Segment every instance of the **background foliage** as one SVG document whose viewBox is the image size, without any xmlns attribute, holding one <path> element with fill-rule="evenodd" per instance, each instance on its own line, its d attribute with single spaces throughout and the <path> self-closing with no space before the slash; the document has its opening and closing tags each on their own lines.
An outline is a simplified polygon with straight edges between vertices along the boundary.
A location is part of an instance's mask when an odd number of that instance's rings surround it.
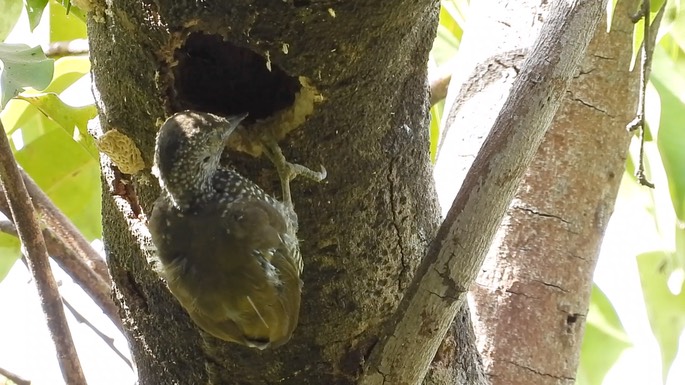
<svg viewBox="0 0 685 385">
<path fill-rule="evenodd" d="M 577 382 L 581 385 L 624 383 L 646 368 L 625 363 L 650 354 L 649 343 L 656 343 L 661 356 L 659 377 L 665 382 L 676 384 L 676 377 L 685 378 L 683 370 L 669 375 L 671 368 L 685 368 L 685 355 L 679 347 L 685 320 L 685 119 L 685 0 L 669 0 L 654 54 L 653 70 L 648 92 L 649 141 L 646 149 L 648 174 L 658 184 L 655 191 L 638 186 L 633 175 L 637 149 L 631 150 L 615 214 L 604 244 L 591 299 Z M 73 91 L 89 79 L 90 64 L 87 56 L 71 56 L 49 61 L 39 55 L 25 55 L 17 59 L 8 53 L 31 48 L 10 46 L 3 43 L 0 47 L 1 72 L 0 94 L 12 96 L 21 91 L 18 97 L 7 102 L 3 97 L 0 117 L 10 138 L 18 161 L 55 203 L 91 241 L 101 236 L 100 185 L 97 153 L 93 139 L 87 133 L 87 124 L 97 113 L 91 97 Z M 43 44 L 87 37 L 83 13 L 66 2 L 51 0 L 5 0 L 0 7 L 0 42 L 11 35 L 28 36 L 27 27 L 14 27 L 24 17 L 29 30 L 45 27 Z M 440 22 L 429 65 L 432 72 L 449 63 L 457 51 L 468 20 L 469 1 L 465 0 L 442 0 Z M 13 237 L 0 232 L 0 281 L 4 278 L 20 256 L 19 242 Z M 11 59 L 28 68 L 32 84 L 41 90 L 13 88 L 18 75 L 10 71 Z M 431 150 L 434 155 L 439 136 L 443 102 L 431 108 Z M 627 332 L 622 323 L 633 324 L 634 318 L 646 319 Z M 642 36 L 637 24 L 635 38 L 635 50 L 639 47 Z M 651 2 L 655 13 L 664 0 Z M 633 287 L 638 291 L 622 290 L 623 284 Z"/>
</svg>

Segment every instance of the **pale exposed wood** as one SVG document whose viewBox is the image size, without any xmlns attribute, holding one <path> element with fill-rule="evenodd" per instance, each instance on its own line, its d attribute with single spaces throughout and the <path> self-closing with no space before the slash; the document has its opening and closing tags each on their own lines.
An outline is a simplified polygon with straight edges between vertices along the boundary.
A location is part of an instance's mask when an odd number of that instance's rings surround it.
<svg viewBox="0 0 685 385">
<path fill-rule="evenodd" d="M 602 14 L 604 2 L 592 1 L 563 1 L 554 2 L 552 11 L 513 85 L 512 90 L 464 181 L 427 255 L 400 305 L 395 322 L 390 325 L 385 338 L 376 345 L 369 359 L 361 384 L 415 384 L 420 383 L 454 316 L 465 299 L 467 289 L 475 278 L 489 245 L 522 177 L 560 104 Z"/>
<path fill-rule="evenodd" d="M 471 302 L 479 347 L 490 382 L 494 385 L 569 385 L 575 382 L 593 272 L 603 234 L 611 214 L 623 170 L 630 136 L 624 128 L 636 103 L 638 72 L 630 72 L 632 24 L 627 15 L 634 9 L 637 1 L 619 1 L 614 17 L 611 34 L 598 27 L 577 75 L 572 82 L 550 128 L 517 192 L 477 279 L 471 290 Z"/>
</svg>

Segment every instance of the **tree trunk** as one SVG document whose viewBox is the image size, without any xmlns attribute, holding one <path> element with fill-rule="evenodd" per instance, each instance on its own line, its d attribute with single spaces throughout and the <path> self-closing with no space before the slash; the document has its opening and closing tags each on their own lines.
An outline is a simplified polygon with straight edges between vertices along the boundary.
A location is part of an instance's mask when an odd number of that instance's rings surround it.
<svg viewBox="0 0 685 385">
<path fill-rule="evenodd" d="M 477 282 L 472 289 L 479 339 L 487 372 L 492 384 L 574 384 L 592 284 L 592 277 L 604 233 L 613 209 L 624 168 L 630 137 L 625 125 L 635 117 L 639 71 L 630 72 L 632 24 L 628 16 L 637 6 L 636 1 L 620 1 L 614 16 L 611 34 L 600 28 L 596 33 L 585 60 L 566 97 L 506 217 Z"/>
<path fill-rule="evenodd" d="M 131 138 L 141 152 L 147 168 L 134 176 L 122 174 L 107 158 L 101 163 L 108 194 L 103 194 L 104 239 L 116 296 L 120 305 L 141 384 L 355 384 L 372 352 L 437 230 L 439 219 L 428 152 L 426 63 L 437 20 L 437 2 L 392 1 L 324 4 L 298 0 L 291 2 L 189 2 L 165 0 L 128 0 L 94 4 L 88 23 L 96 93 L 102 132 L 116 129 Z M 280 189 L 272 166 L 261 157 L 260 139 L 268 135 L 280 139 L 287 159 L 315 168 L 322 163 L 330 176 L 320 184 L 297 180 L 293 184 L 294 201 L 300 220 L 300 238 L 305 263 L 303 305 L 294 338 L 280 349 L 259 351 L 216 340 L 197 330 L 158 276 L 145 221 L 160 190 L 150 171 L 156 130 L 167 116 L 182 109 L 194 109 L 226 115 L 249 112 L 248 125 L 232 136 L 226 161 L 273 194 Z M 480 364 L 475 351 L 468 311 L 462 308 L 436 355 L 425 384 L 476 384 L 482 381 Z"/>
<path fill-rule="evenodd" d="M 136 176 L 121 175 L 106 158 L 102 163 L 106 187 L 103 202 L 104 236 L 109 264 L 141 384 L 199 384 L 207 382 L 233 384 L 345 384 L 354 383 L 385 319 L 392 314 L 439 222 L 428 151 L 426 61 L 436 28 L 438 2 L 391 1 L 324 4 L 311 2 L 226 2 L 132 1 L 97 3 L 88 22 L 94 75 L 102 132 L 116 128 L 134 140 L 148 167 Z M 280 191 L 272 165 L 244 153 L 259 154 L 256 137 L 267 131 L 281 137 L 290 132 L 281 144 L 288 159 L 314 167 L 324 164 L 329 177 L 320 185 L 297 179 L 293 184 L 294 201 L 300 220 L 300 238 L 305 264 L 303 302 L 299 325 L 291 342 L 276 350 L 258 351 L 219 341 L 200 333 L 154 271 L 155 260 L 147 249 L 145 218 L 160 190 L 150 172 L 155 134 L 161 122 L 174 111 L 190 108 L 224 114 L 248 111 L 251 117 L 268 121 L 236 133 L 228 157 L 234 166 L 270 192 Z M 436 383 L 447 383 L 452 372 L 443 370 Z"/>
<path fill-rule="evenodd" d="M 618 1 L 611 33 L 598 27 L 587 55 L 506 216 L 471 293 L 474 324 L 487 375 L 492 384 L 574 384 L 594 268 L 605 229 L 612 211 L 624 167 L 629 137 L 625 127 L 635 114 L 639 72 L 629 71 L 633 25 L 627 15 L 636 9 L 636 1 Z M 538 29 L 548 10 L 537 1 L 520 1 L 516 7 L 505 7 L 503 0 L 485 0 L 475 3 L 469 21 L 472 26 L 465 35 L 457 59 L 465 61 L 455 79 L 467 79 L 461 83 L 453 80 L 451 93 L 456 102 L 448 101 L 446 108 L 455 110 L 455 119 L 460 125 L 473 128 L 468 132 L 448 132 L 442 145 L 437 172 L 453 169 L 458 163 L 465 171 L 490 126 L 487 117 L 493 114 L 478 110 L 487 107 L 496 109 L 501 95 L 506 93 L 519 70 L 535 34 L 531 34 L 531 20 Z M 458 187 L 459 178 L 447 179 L 438 177 L 441 200 L 447 202 Z M 469 72 L 480 74 L 486 68 L 488 76 L 468 77 Z M 474 97 L 460 90 L 478 90 L 478 95 Z"/>
</svg>

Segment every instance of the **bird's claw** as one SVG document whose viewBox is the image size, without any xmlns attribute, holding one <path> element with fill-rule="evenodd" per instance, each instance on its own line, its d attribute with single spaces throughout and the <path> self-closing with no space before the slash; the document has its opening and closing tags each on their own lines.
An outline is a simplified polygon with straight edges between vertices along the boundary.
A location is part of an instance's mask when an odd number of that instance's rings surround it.
<svg viewBox="0 0 685 385">
<path fill-rule="evenodd" d="M 282 199 L 285 204 L 293 208 L 289 182 L 299 175 L 316 182 L 320 182 L 327 177 L 327 172 L 322 164 L 320 172 L 314 171 L 302 165 L 288 162 L 282 152 L 277 142 L 273 140 L 264 140 L 265 150 L 265 154 L 275 166 L 281 180 L 282 194 Z"/>
</svg>

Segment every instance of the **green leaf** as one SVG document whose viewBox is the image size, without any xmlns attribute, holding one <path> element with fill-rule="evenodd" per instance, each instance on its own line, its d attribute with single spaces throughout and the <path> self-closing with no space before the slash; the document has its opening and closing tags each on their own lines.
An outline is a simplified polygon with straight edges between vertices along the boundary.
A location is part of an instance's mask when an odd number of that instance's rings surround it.
<svg viewBox="0 0 685 385">
<path fill-rule="evenodd" d="M 25 7 L 27 11 L 31 32 L 35 29 L 39 23 L 45 7 L 47 6 L 48 0 L 24 0 Z"/>
<path fill-rule="evenodd" d="M 675 253 L 677 264 L 681 269 L 685 269 L 685 226 L 681 223 L 676 223 L 674 232 L 675 248 Z"/>
<path fill-rule="evenodd" d="M 635 180 L 638 180 L 635 176 L 635 169 L 636 171 L 635 165 L 635 161 L 634 161 L 632 156 L 629 155 L 626 160 L 626 174 L 625 176 L 629 177 Z"/>
<path fill-rule="evenodd" d="M 662 375 L 664 382 L 678 351 L 679 338 L 685 325 L 685 285 L 679 281 L 679 292 L 674 295 L 669 288 L 669 280 L 678 267 L 669 254 L 661 251 L 654 251 L 636 256 L 647 313 L 652 331 L 660 347 L 662 359 Z"/>
<path fill-rule="evenodd" d="M 87 37 L 87 31 L 84 14 L 77 7 L 70 7 L 67 11 L 67 6 L 71 3 L 65 0 L 64 4 L 60 1 L 50 0 L 50 42 L 63 41 L 68 41 Z"/>
<path fill-rule="evenodd" d="M 0 41 L 4 41 L 13 29 L 18 19 L 21 14 L 22 6 L 22 0 L 4 0 L 4 7 L 2 7 L 0 14 Z"/>
<path fill-rule="evenodd" d="M 612 24 L 616 7 L 617 1 L 619 0 L 612 0 L 608 2 L 607 13 L 607 24 L 608 26 L 612 26 Z"/>
<path fill-rule="evenodd" d="M 15 45 L 11 44 L 0 43 L 0 62 L 2 62 L 2 67 L 0 70 L 0 108 L 4 108 L 8 101 L 19 93 L 21 89 L 28 87 L 32 87 L 36 89 L 44 89 L 50 82 L 53 75 L 53 60 L 46 58 L 40 47 L 31 48 L 26 45 L 22 44 Z"/>
<path fill-rule="evenodd" d="M 650 12 L 648 16 L 650 21 L 650 32 L 651 41 L 656 44 L 663 33 L 667 28 L 668 20 L 662 24 L 664 12 L 659 12 L 661 5 L 663 5 L 665 0 L 659 0 L 660 2 L 655 12 Z M 631 69 L 634 64 L 638 69 L 640 65 L 640 57 L 642 54 L 642 45 L 644 38 L 645 18 L 641 17 L 634 25 L 633 38 L 633 53 L 631 67 Z M 651 8 L 654 4 L 654 2 L 649 4 Z"/>
<path fill-rule="evenodd" d="M 24 101 L 14 99 L 9 102 L 6 107 L 0 114 L 5 127 L 6 132 L 10 134 L 20 127 L 24 127 L 22 134 L 24 143 L 27 144 L 44 133 L 45 117 L 32 105 Z M 52 82 L 45 88 L 45 92 L 61 93 L 78 80 L 90 71 L 90 64 L 87 57 L 65 57 L 57 60 L 54 66 L 54 76 Z M 36 91 L 27 90 L 22 95 L 30 96 L 40 94 Z"/>
<path fill-rule="evenodd" d="M 58 208 L 73 221 L 86 238 L 91 239 L 101 236 L 100 195 L 100 175 L 98 163 L 62 129 L 58 128 L 54 122 L 47 120 L 45 133 L 16 152 L 15 156 L 18 162 L 51 199 Z"/>
<path fill-rule="evenodd" d="M 0 233 L 0 282 L 4 279 L 9 271 L 21 256 L 20 243 L 17 237 L 12 236 L 4 233 Z"/>
<path fill-rule="evenodd" d="M 681 51 L 685 49 L 685 7 L 682 8 L 684 9 L 677 13 L 676 14 L 674 19 L 670 26 L 670 30 L 668 36 L 672 38 Z"/>
<path fill-rule="evenodd" d="M 431 55 L 438 66 L 448 62 L 456 53 L 460 44 L 461 30 L 450 14 L 443 8 L 441 8 L 440 17 L 440 23 L 437 30 L 437 35 L 432 47 Z"/>
<path fill-rule="evenodd" d="M 613 306 L 603 292 L 595 284 L 592 291 L 584 338 L 582 345 L 576 385 L 601 385 L 605 376 L 624 350 L 632 345 L 627 336 Z"/>
<path fill-rule="evenodd" d="M 441 3 L 440 14 L 440 20 L 437 31 L 437 35 L 431 51 L 431 56 L 438 67 L 453 58 L 458 49 L 463 32 L 465 10 L 468 6 L 468 2 L 464 0 L 446 0 Z"/>
<path fill-rule="evenodd" d="M 20 103 L 26 106 L 20 120 L 25 122 L 14 129 L 15 134 L 23 138 L 24 146 L 14 153 L 18 162 L 54 202 L 74 223 L 88 239 L 93 239 L 101 236 L 100 193 L 100 175 L 98 163 L 83 147 L 75 142 L 68 133 L 56 123 L 38 111 L 36 107 L 20 100 L 13 100 L 9 104 Z"/>
<path fill-rule="evenodd" d="M 677 218 L 681 221 L 685 221 L 685 150 L 685 132 L 682 125 L 682 118 L 685 114 L 685 96 L 679 97 L 685 87 L 685 63 L 670 60 L 662 49 L 657 48 L 654 55 L 652 83 L 657 90 L 661 101 L 661 112 L 658 132 L 657 143 L 667 177 L 672 202 Z"/>
<path fill-rule="evenodd" d="M 440 126 L 442 118 L 442 114 L 444 107 L 444 101 L 440 101 L 430 109 L 431 118 L 430 125 L 430 150 L 431 162 L 434 164 L 436 160 L 438 146 L 440 138 Z"/>
<path fill-rule="evenodd" d="M 35 107 L 24 101 L 16 99 L 12 99 L 0 114 L 6 133 L 13 138 L 16 131 L 21 130 L 21 139 L 24 145 L 26 145 L 43 135 L 47 130 L 45 125 L 55 124 L 50 122 L 48 118 L 38 111 Z M 13 140 L 10 144 L 14 144 Z"/>
<path fill-rule="evenodd" d="M 60 209 L 68 216 L 89 240 L 101 236 L 100 191 L 100 174 L 97 159 L 83 146 L 71 139 L 75 129 L 84 131 L 87 120 L 96 114 L 93 105 L 77 108 L 66 105 L 53 94 L 63 91 L 89 71 L 89 64 L 86 58 L 69 57 L 55 61 L 55 77 L 46 90 L 52 92 L 47 94 L 29 90 L 22 93 L 22 97 L 34 103 L 16 99 L 11 100 L 0 115 L 8 133 L 11 133 L 12 141 L 19 149 L 14 151 L 17 160 Z M 23 142 L 23 146 L 17 146 L 14 140 L 17 136 Z M 41 110 L 45 111 L 51 118 L 46 116 Z"/>
<path fill-rule="evenodd" d="M 631 69 L 636 68 L 634 69 L 639 70 L 640 63 L 641 47 L 643 39 L 644 31 L 644 19 L 640 19 L 634 26 L 633 32 Z"/>
<path fill-rule="evenodd" d="M 650 12 L 653 13 L 654 13 L 658 12 L 661 7 L 666 1 L 667 0 L 651 0 L 650 3 Z"/>
<path fill-rule="evenodd" d="M 90 69 L 90 62 L 88 56 L 68 56 L 56 60 L 54 64 L 54 75 L 52 81 L 48 87 L 44 89 L 44 93 L 53 92 L 58 94 L 62 92 L 85 75 L 89 73 Z"/>
<path fill-rule="evenodd" d="M 73 139 L 82 146 L 91 156 L 95 160 L 99 160 L 99 154 L 94 140 L 87 131 L 87 127 L 88 121 L 92 119 L 97 115 L 97 111 L 94 105 L 90 105 L 82 107 L 72 107 L 62 102 L 56 94 L 52 93 L 46 93 L 33 96 L 19 96 L 20 99 L 30 103 L 46 116 L 55 122 L 70 135 L 73 135 Z"/>
<path fill-rule="evenodd" d="M 440 18 L 440 25 L 448 31 L 459 41 L 461 40 L 463 33 L 463 28 L 465 21 L 461 2 L 449 1 L 443 1 L 441 5 Z"/>
</svg>

